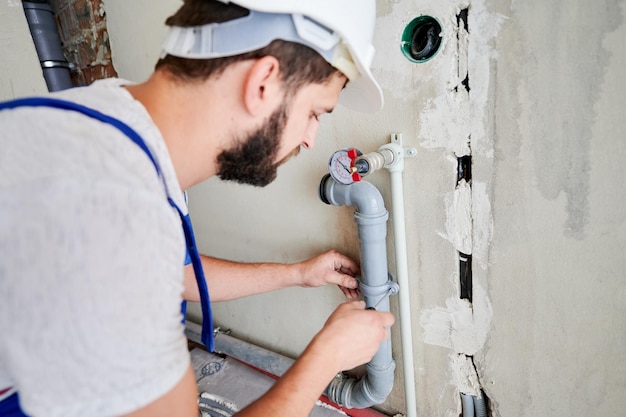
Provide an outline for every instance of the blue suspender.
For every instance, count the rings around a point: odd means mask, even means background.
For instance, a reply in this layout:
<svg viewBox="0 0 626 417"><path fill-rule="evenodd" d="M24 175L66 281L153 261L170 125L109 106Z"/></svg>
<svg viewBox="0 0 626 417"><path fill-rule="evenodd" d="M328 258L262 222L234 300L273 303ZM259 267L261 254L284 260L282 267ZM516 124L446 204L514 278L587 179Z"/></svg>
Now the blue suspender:
<svg viewBox="0 0 626 417"><path fill-rule="evenodd" d="M111 125L121 131L145 153L152 163L167 192L162 174L157 161L139 134L130 127L121 121L90 108L72 102L45 97L18 99L0 103L0 110L9 109L26 106L35 107L48 107L79 112L89 117ZM200 258L195 241L192 225L189 214L185 215L168 195L169 204L174 207L180 216L188 252L195 274L199 290L203 317L202 324L202 342L210 351L214 352L213 323L208 290Z"/></svg>

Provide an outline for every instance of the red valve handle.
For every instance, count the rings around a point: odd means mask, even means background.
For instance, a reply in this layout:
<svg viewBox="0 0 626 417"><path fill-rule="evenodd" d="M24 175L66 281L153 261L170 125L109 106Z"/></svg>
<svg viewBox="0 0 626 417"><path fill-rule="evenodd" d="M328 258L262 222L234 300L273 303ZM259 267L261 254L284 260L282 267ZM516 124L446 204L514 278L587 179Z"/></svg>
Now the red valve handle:
<svg viewBox="0 0 626 417"><path fill-rule="evenodd" d="M357 171L355 166L355 162L357 158L359 153L357 149L355 148L352 148L348 149L348 156L350 157L351 163L350 167L352 172L352 180L356 182L357 182L361 181L362 177L361 176Z"/></svg>

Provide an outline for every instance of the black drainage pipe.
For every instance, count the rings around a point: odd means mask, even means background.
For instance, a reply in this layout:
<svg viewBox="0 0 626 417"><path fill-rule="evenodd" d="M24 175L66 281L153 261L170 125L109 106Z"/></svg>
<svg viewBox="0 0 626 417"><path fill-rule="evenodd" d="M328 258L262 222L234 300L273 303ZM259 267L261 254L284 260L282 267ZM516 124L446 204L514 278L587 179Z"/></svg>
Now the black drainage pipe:
<svg viewBox="0 0 626 417"><path fill-rule="evenodd" d="M46 1L22 1L25 14L40 62L44 78L49 91L57 91L67 89L73 87L70 75L72 66L66 59L62 51L61 43L56 25L52 8Z"/></svg>

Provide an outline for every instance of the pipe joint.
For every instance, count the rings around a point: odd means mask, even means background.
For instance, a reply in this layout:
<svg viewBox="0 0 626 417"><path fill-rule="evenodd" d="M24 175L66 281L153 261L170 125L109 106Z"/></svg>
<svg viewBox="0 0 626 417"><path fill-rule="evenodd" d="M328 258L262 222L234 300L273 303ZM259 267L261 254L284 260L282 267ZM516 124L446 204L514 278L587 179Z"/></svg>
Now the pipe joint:
<svg viewBox="0 0 626 417"><path fill-rule="evenodd" d="M358 212L360 211L355 211L355 216L354 214L355 222L360 226L373 226L381 224L386 225L389 215L387 211L388 210L384 210L379 212L375 214L365 214ZM386 226L385 228L385 236L386 234Z"/></svg>
<svg viewBox="0 0 626 417"><path fill-rule="evenodd" d="M368 153L360 156L356 159L355 164L358 169L358 173L363 177L384 168L391 172L402 172L404 168L404 159L407 157L414 157L417 153L416 149L410 147L406 148L402 146L402 134L393 134L390 142L379 147L377 151Z"/></svg>
<svg viewBox="0 0 626 417"><path fill-rule="evenodd" d="M384 168L388 169L390 172L397 171L402 171L404 168L404 149L400 144L392 142L381 146L378 150L379 153L386 155Z"/></svg>
<svg viewBox="0 0 626 417"><path fill-rule="evenodd" d="M339 183L328 174L322 178L319 189L320 199L327 204L338 206L349 205L354 206L356 210L355 217L358 213L358 218L366 222L370 219L375 219L375 222L381 222L385 224L389 214L385 208L382 196L376 187L367 181L356 182L348 185Z"/></svg>
<svg viewBox="0 0 626 417"><path fill-rule="evenodd" d="M52 7L49 3L36 0L24 0L22 3L25 15L42 70L45 81L49 91L57 91L67 89L73 86L70 72L73 68L64 55L60 38Z"/></svg>
<svg viewBox="0 0 626 417"><path fill-rule="evenodd" d="M395 149L390 149L383 146L376 151L359 156L355 162L355 166L357 166L358 170L357 172L363 177L384 168L386 168L395 162L398 158Z"/></svg>
<svg viewBox="0 0 626 417"><path fill-rule="evenodd" d="M393 385L394 373L396 365L392 359L386 366L382 367L373 365L370 362L366 367L368 373L359 379L348 377L344 375L333 380L327 389L326 394L331 401L341 406L348 408L364 408L383 403L391 392Z"/></svg>

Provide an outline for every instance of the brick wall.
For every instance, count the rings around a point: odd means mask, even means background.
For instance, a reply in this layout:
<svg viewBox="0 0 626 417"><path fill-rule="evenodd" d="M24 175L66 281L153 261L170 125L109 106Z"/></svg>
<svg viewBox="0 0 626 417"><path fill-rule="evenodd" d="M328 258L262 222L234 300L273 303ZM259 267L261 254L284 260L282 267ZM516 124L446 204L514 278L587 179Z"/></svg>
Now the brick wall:
<svg viewBox="0 0 626 417"><path fill-rule="evenodd" d="M55 14L63 47L64 54L68 60L76 66L76 70L72 72L72 80L75 86L87 85L98 79L118 76L111 59L111 52L106 24L106 14L102 0L49 0Z"/></svg>

